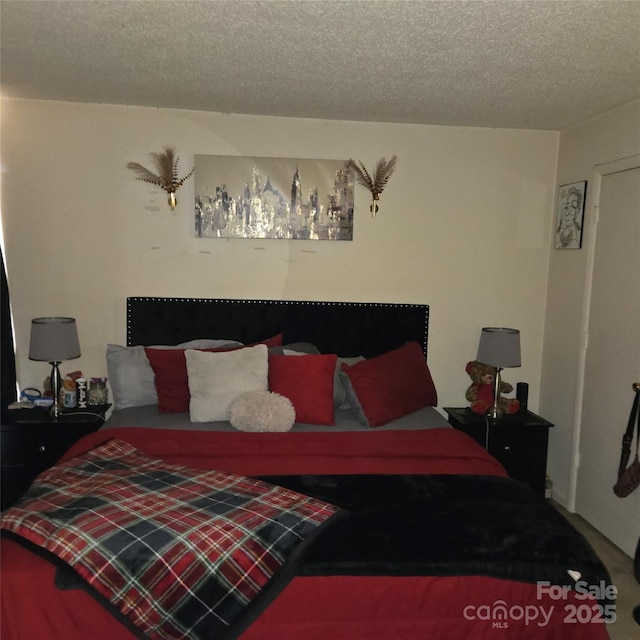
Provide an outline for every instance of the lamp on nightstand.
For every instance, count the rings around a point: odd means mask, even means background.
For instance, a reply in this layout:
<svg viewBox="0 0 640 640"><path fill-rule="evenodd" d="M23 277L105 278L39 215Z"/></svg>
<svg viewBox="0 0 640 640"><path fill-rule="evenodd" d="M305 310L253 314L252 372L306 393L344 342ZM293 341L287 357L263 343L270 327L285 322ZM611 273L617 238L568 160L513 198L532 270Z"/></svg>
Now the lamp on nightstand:
<svg viewBox="0 0 640 640"><path fill-rule="evenodd" d="M477 356L477 361L496 368L496 375L494 381L494 402L491 414L491 418L497 418L500 414L498 403L501 383L500 376L501 369L521 366L520 334L519 330L509 328L483 327L481 334Z"/></svg>
<svg viewBox="0 0 640 640"><path fill-rule="evenodd" d="M58 366L63 361L77 358L81 355L75 319L66 317L44 317L32 319L29 355L29 359L36 361L47 361L52 365L51 378L51 388L54 402L51 408L51 414L55 419L61 415L60 395L61 379Z"/></svg>

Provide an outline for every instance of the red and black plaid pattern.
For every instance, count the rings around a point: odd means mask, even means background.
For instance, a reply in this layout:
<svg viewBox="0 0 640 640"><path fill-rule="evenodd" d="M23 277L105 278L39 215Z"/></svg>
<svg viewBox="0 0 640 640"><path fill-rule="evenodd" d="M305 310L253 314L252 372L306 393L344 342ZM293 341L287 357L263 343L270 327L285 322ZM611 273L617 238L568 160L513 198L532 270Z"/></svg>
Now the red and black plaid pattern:
<svg viewBox="0 0 640 640"><path fill-rule="evenodd" d="M2 515L1 527L48 551L64 561L147 637L155 639L208 639L224 637L239 621L287 561L299 552L315 531L338 511L333 505L268 483L226 473L190 469L151 458L121 440L113 440L41 474L21 501Z"/></svg>

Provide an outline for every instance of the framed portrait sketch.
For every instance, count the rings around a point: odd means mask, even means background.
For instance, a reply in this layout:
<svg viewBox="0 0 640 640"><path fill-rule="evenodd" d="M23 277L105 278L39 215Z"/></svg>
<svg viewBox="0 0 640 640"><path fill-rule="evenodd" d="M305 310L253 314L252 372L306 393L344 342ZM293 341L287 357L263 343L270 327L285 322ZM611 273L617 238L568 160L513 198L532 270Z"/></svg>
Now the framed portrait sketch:
<svg viewBox="0 0 640 640"><path fill-rule="evenodd" d="M581 249L582 241L586 192L587 181L582 181L560 186L558 195L555 226L555 241L554 248L559 249Z"/></svg>

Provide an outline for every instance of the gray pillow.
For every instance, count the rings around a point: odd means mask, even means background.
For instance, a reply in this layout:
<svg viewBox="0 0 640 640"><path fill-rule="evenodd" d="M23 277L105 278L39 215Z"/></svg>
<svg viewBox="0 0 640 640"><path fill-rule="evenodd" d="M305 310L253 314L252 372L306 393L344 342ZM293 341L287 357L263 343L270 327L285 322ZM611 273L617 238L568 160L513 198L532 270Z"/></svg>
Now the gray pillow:
<svg viewBox="0 0 640 640"><path fill-rule="evenodd" d="M108 377L112 392L112 396L115 410L131 407L158 404L158 399L154 382L154 373L149 363L143 346L124 347L119 345L108 344L106 353Z"/></svg>
<svg viewBox="0 0 640 640"><path fill-rule="evenodd" d="M348 406L354 411L356 418L360 424L369 428L370 425L363 408L352 385L351 381L347 373L341 370L340 370L338 374L346 394Z"/></svg>
<svg viewBox="0 0 640 640"><path fill-rule="evenodd" d="M311 343L299 342L297 343L291 343L286 345L270 347L269 349L269 353L280 355L292 355L284 353L285 351L294 351L303 354L320 355L319 349Z"/></svg>
<svg viewBox="0 0 640 640"><path fill-rule="evenodd" d="M338 357L334 377L334 409L347 409L352 408L357 409L353 404L345 386L345 381L340 374L342 362L348 365L352 365L365 359L365 358L361 356L344 358ZM347 376L346 381L350 389L351 387L350 381Z"/></svg>

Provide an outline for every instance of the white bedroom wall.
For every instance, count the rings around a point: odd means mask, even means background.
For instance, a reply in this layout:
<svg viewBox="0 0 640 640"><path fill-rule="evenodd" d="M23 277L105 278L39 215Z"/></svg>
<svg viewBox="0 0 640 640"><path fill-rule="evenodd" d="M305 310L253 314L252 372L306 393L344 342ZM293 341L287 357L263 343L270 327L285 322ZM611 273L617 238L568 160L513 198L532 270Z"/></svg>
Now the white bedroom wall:
<svg viewBox="0 0 640 640"><path fill-rule="evenodd" d="M430 364L439 392L440 405L465 405L464 392L470 382L463 368L475 355L482 325L514 326L522 330L523 368L506 372L505 380L530 382L530 407L537 410L559 134L552 132L362 123L228 115L215 113L25 100L5 98L2 103L2 220L16 332L18 377L21 386L40 386L49 368L28 360L30 319L42 315L69 315L78 318L82 359L62 365L63 372L79 368L87 375L105 375L105 344L125 342L125 298L136 295L411 302L431 304ZM379 216L372 220L366 191L358 187L353 242L227 240L195 239L193 228L193 179L180 189L175 214L167 207L164 192L136 180L125 164L132 160L150 166L148 153L174 143L185 173L191 168L194 154L357 159L372 167L381 156L398 155L398 167L381 199Z"/></svg>
<svg viewBox="0 0 640 640"><path fill-rule="evenodd" d="M551 250L542 371L540 411L557 426L551 430L548 463L548 471L554 482L554 497L563 504L567 502L571 459L571 439L579 374L584 287L587 265L587 250ZM640 101L636 101L563 131L560 137L557 184L561 185L583 180L588 180L583 244L585 248L592 229L588 221L593 205L593 191L588 190L595 166L640 153Z"/></svg>

